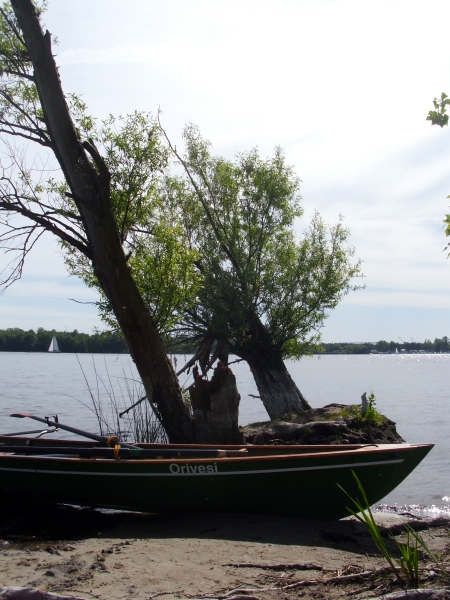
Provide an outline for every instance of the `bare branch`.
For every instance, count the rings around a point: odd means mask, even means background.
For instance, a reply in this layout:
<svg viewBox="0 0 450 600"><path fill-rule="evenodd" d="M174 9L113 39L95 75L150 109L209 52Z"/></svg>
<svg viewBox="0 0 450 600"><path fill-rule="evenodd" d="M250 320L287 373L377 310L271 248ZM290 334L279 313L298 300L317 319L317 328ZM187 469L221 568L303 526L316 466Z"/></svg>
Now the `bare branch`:
<svg viewBox="0 0 450 600"><path fill-rule="evenodd" d="M92 255L89 247L68 234L59 227L44 217L35 213L18 203L14 204L8 201L0 200L0 209L4 209L8 211L17 213L22 215L39 225L46 230L51 232L59 238L77 249L84 254L87 258L92 259Z"/></svg>
<svg viewBox="0 0 450 600"><path fill-rule="evenodd" d="M34 82L34 77L26 73L12 70L10 69L4 69L4 73L22 78L24 78L32 82ZM5 56L5 54L0 52L0 56L1 55Z"/></svg>
<svg viewBox="0 0 450 600"><path fill-rule="evenodd" d="M24 110L18 103L14 101L13 97L5 91L5 88L0 89L0 95L12 106L29 122L33 125L34 131L36 131L36 135L40 136L49 141L50 144L50 139L45 131L41 129L29 113ZM24 128L17 123L13 124L6 122L4 123L11 127Z"/></svg>
<svg viewBox="0 0 450 600"><path fill-rule="evenodd" d="M0 286L3 291L9 287L15 281L21 278L23 270L25 259L29 252L31 251L35 244L44 232L40 231L32 241L31 238L32 234L35 233L36 227L31 227L29 232L25 238L21 250L21 256L17 264L13 267L12 272L6 279L0 282ZM12 260L7 266L11 265L13 262Z"/></svg>

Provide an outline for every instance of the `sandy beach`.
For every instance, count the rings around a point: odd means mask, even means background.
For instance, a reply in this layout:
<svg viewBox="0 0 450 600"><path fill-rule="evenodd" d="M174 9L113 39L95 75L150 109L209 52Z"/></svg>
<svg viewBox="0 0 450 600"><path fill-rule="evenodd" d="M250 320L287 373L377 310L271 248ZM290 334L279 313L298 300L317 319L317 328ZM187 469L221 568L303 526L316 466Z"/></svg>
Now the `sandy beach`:
<svg viewBox="0 0 450 600"><path fill-rule="evenodd" d="M96 511L60 508L56 512L14 515L2 519L0 538L0 581L3 586L35 587L45 591L104 600L126 599L147 600L161 596L167 599L236 596L259 598L327 598L376 596L385 579L381 575L379 588L367 579L352 578L326 583L304 584L304 580L327 580L334 577L379 569L385 566L364 526L353 519L330 522L241 514L186 514L166 515L100 514ZM427 530L423 535L434 551L444 551L449 541L449 532L445 526ZM377 519L381 525L388 526L405 521L405 517L379 513Z"/></svg>

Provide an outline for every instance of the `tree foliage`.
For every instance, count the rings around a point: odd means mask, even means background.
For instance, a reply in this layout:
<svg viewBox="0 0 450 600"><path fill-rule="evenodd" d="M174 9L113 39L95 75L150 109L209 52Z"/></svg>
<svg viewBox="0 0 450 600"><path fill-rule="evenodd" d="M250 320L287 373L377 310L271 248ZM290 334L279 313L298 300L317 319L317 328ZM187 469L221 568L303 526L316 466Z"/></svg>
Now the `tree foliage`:
<svg viewBox="0 0 450 600"><path fill-rule="evenodd" d="M434 98L433 102L435 110L429 112L426 119L430 121L432 125L439 125L441 128L449 124L448 123L449 116L447 113L447 107L450 103L450 98L443 92L440 99Z"/></svg>
<svg viewBox="0 0 450 600"><path fill-rule="evenodd" d="M170 196L171 208L182 222L189 247L199 253L197 265L202 278L197 304L185 312L183 333L202 335L208 331L232 352L242 355L253 342L251 330L255 320L263 325L269 336L271 345L285 357L297 358L315 349L319 338L319 330L328 313L350 290L358 288L352 279L360 275L360 262L353 260L354 250L348 243L349 233L340 220L335 226L327 226L317 212L300 239L296 236L294 227L303 213L300 203L299 187L300 181L293 168L288 165L281 149L277 148L272 158L263 160L256 149L237 155L234 161L211 155L211 145L202 138L197 127L190 126L185 129L186 154L182 159L188 175Z"/></svg>
<svg viewBox="0 0 450 600"><path fill-rule="evenodd" d="M88 133L95 138L96 144L111 174L111 196L113 212L131 273L160 333L170 331L179 322L181 310L188 307L195 299L200 282L194 266L197 253L186 246L179 225L173 219L165 203L165 188L170 180L169 165L169 148L162 142L160 128L150 113L136 112L123 118L110 116L98 126L90 119ZM65 261L71 274L79 276L90 287L96 289L101 298L97 303L101 318L113 329L117 329L118 325L110 304L94 273L91 262L71 244L62 242L65 253ZM86 122L86 108L77 98L77 122ZM65 189L57 188L60 206L70 203L65 195Z"/></svg>

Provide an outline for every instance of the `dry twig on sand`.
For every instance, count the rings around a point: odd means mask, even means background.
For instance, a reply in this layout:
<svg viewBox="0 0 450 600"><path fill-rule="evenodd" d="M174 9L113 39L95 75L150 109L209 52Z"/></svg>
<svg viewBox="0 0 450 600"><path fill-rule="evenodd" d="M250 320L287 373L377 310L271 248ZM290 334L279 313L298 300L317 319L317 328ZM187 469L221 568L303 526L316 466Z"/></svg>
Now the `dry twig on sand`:
<svg viewBox="0 0 450 600"><path fill-rule="evenodd" d="M414 531L421 531L435 528L448 527L450 526L450 518L443 516L428 520L421 520L419 521L415 520L398 524L396 524L386 527L379 527L380 531L383 537L388 537L400 534L405 533L407 526Z"/></svg>
<svg viewBox="0 0 450 600"><path fill-rule="evenodd" d="M154 600L152 599L162 595L177 594L183 594L184 592L184 590L178 590L176 591L169 591L157 592L148 596L148 600Z"/></svg>
<svg viewBox="0 0 450 600"><path fill-rule="evenodd" d="M330 569L325 569L320 565L313 563L297 563L275 564L272 565L264 563L225 563L223 566L239 568L257 568L265 570L283 571L290 570L307 570L326 571Z"/></svg>
<svg viewBox="0 0 450 600"><path fill-rule="evenodd" d="M261 600L251 594L260 594L271 591L289 591L301 587L308 586L334 584L346 583L386 573L387 569L383 568L381 569L364 571L359 573L354 573L318 579L304 579L295 581L285 585L279 585L262 588L234 588L228 591L222 590L215 593L207 593L195 596L189 595L185 595L189 598L224 600ZM240 563L236 564L228 564L223 566L257 566L260 568L265 568L258 565L251 563ZM371 589L371 587L365 587L360 591L365 591ZM266 568L274 568L268 566Z"/></svg>
<svg viewBox="0 0 450 600"><path fill-rule="evenodd" d="M11 587L0 587L0 598L3 600L86 600L79 597L55 594L56 593L44 592L35 588Z"/></svg>
<svg viewBox="0 0 450 600"><path fill-rule="evenodd" d="M450 589L446 588L435 588L433 589L416 589L404 590L397 592L395 592L375 598L370 598L370 600L450 600Z"/></svg>

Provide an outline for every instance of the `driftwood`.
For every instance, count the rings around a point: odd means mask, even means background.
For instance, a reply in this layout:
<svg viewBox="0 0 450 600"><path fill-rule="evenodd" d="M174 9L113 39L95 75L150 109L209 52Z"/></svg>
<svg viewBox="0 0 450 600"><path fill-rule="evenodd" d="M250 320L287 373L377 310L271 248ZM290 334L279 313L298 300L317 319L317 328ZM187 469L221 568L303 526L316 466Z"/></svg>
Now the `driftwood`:
<svg viewBox="0 0 450 600"><path fill-rule="evenodd" d="M222 566L225 566L239 568L256 568L264 570L286 571L287 570L311 570L322 571L325 569L320 565L312 563L296 563L276 564L272 565L263 563L227 563Z"/></svg>
<svg viewBox="0 0 450 600"><path fill-rule="evenodd" d="M352 596L360 594L364 592L373 590L373 586L371 585L360 588L352 591L346 592L347 597L348 596ZM384 586L378 586L378 588L375 588L375 591L379 589ZM373 598L371 598L371 600L376 600Z"/></svg>
<svg viewBox="0 0 450 600"><path fill-rule="evenodd" d="M184 590L179 590L175 591L171 591L157 592L153 594L149 595L147 595L148 600L153 600L153 598L164 595L172 595L178 594L176 595L183 594L184 592Z"/></svg>
<svg viewBox="0 0 450 600"><path fill-rule="evenodd" d="M194 596L186 594L188 598L225 600L262 600L257 595L275 591L289 591L308 586L348 583L380 576L390 572L390 567L382 567L382 568L355 573L343 574L325 578L304 579L292 581L286 585L275 584L269 587L251 588L240 587L227 590L223 589L215 593L206 593ZM450 588L440 588L437 589L404 590L377 597L370 596L370 600L450 600ZM270 565L265 563L227 563L222 566L239 568L244 567L257 568L269 570L282 570L297 569L326 571L321 565L310 563L291 563ZM375 582L370 585L346 594L350 596L372 590ZM384 585L378 585L374 591L386 589ZM368 597L362 600L369 600Z"/></svg>
<svg viewBox="0 0 450 600"><path fill-rule="evenodd" d="M44 592L35 588L7 587L0 587L0 598L3 600L84 600L86 599L76 596L71 596L55 594L56 593Z"/></svg>
<svg viewBox="0 0 450 600"><path fill-rule="evenodd" d="M328 578L324 580L316 580L323 584L334 583L344 583L350 581L356 580L362 578L366 578L372 576L377 573L373 571L364 571L364 572L352 574L337 576Z"/></svg>
<svg viewBox="0 0 450 600"><path fill-rule="evenodd" d="M209 593L193 596L186 594L188 598L225 600L261 600L251 594L260 594L271 591L284 591L293 590L300 587L319 585L346 583L360 579L362 579L381 574L389 570L388 567L374 570L357 573L337 576L319 579L305 579L292 582L286 585L282 585L260 588L235 588L227 591L223 590L215 593ZM253 563L241 563L231 564L222 565L225 566L248 566ZM443 597L436 597L436 600L450 600L450 595L449 598ZM314 569L319 570L325 570L324 568L314 564ZM260 565L256 565L260 568L265 568ZM424 597L422 600L427 600L429 599ZM370 600L378 600L373 598ZM274 568L272 566L267 568ZM435 600L430 598L429 600Z"/></svg>
<svg viewBox="0 0 450 600"><path fill-rule="evenodd" d="M450 526L450 519L447 517L441 516L443 517L438 517L428 520L416 520L398 524L396 524L386 527L380 527L381 534L385 537L387 537L404 533L407 526L416 531L428 530L433 528L448 527Z"/></svg>
<svg viewBox="0 0 450 600"><path fill-rule="evenodd" d="M363 578L367 578L373 576L375 572L373 571L364 571L364 572L353 574L337 576L324 579L309 579L299 580L294 582L287 585L281 586L274 589L283 590L291 590L300 587L315 585L338 584L342 583L346 583L357 580Z"/></svg>
<svg viewBox="0 0 450 600"><path fill-rule="evenodd" d="M435 589L428 589L406 590L391 593L374 598L373 595L370 599L371 600L450 600L450 589L446 588L437 588ZM362 600L370 600L367 598L366 598Z"/></svg>
<svg viewBox="0 0 450 600"><path fill-rule="evenodd" d="M240 595L238 595L226 596L226 600L261 600L257 597L252 595L242 594Z"/></svg>
<svg viewBox="0 0 450 600"><path fill-rule="evenodd" d="M227 591L223 591L212 594L207 593L193 596L194 595L186 594L186 597L191 598L205 599L228 600L261 600L252 594L257 592L261 592L279 590L280 588L271 587L269 588L258 588L254 589L238 588L234 588Z"/></svg>
<svg viewBox="0 0 450 600"><path fill-rule="evenodd" d="M195 596L195 598L208 599L210 598L216 600L262 600L254 595L250 595L246 593L241 594L233 595L224 594L226 595L217 594L213 595L207 595ZM252 590L255 591L264 591L262 590Z"/></svg>

